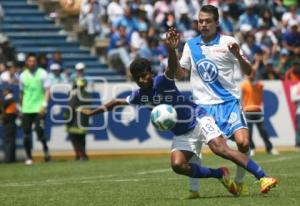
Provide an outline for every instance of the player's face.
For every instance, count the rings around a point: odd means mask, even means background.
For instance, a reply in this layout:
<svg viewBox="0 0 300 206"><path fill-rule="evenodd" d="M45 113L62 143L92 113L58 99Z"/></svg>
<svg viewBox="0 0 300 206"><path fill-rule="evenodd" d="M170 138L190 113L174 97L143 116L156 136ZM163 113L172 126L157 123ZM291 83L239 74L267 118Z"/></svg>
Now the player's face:
<svg viewBox="0 0 300 206"><path fill-rule="evenodd" d="M204 12L200 12L199 15L198 24L198 28L201 33L201 34L204 39L209 38L210 38L214 37L217 31L218 21L216 22L213 17L213 14Z"/></svg>
<svg viewBox="0 0 300 206"><path fill-rule="evenodd" d="M32 56L31 56L27 58L26 62L26 66L30 69L35 69L37 66L37 61L36 57Z"/></svg>
<svg viewBox="0 0 300 206"><path fill-rule="evenodd" d="M143 72L135 76L134 75L134 80L140 88L144 89L148 89L152 87L153 83L153 77L151 72L147 71L146 71L144 72Z"/></svg>

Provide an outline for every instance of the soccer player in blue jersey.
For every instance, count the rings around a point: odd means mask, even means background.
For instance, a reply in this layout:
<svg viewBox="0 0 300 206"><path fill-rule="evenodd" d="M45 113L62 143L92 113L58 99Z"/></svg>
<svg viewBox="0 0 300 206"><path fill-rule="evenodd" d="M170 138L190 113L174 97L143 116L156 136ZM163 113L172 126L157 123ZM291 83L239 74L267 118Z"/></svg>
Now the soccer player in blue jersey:
<svg viewBox="0 0 300 206"><path fill-rule="evenodd" d="M171 105L176 109L178 121L171 130L174 134L172 146L171 161L171 167L175 173L188 176L194 178L208 178L210 177L219 178L226 188L233 194L238 194L233 182L229 176L229 170L226 168L213 169L205 167L188 162L200 149L203 142L207 143L211 150L217 155L230 160L246 169L258 179L266 178L270 178L274 180L274 184L266 187L263 193L268 192L270 188L277 184L277 180L267 176L263 170L252 160L245 155L228 147L222 133L211 116L205 114L207 113L180 93L177 88L174 80L178 64L176 51L179 41L179 35L174 29L170 29L167 34L166 44L169 52L168 63L168 67L163 75L159 75L153 78L151 70L151 63L146 59L142 58L134 60L130 66L130 71L134 80L140 88L136 90L129 96L125 99L115 99L93 110L81 110L87 115L93 115L113 110L114 107L122 105L148 105L155 106L161 104L167 104Z"/></svg>
<svg viewBox="0 0 300 206"><path fill-rule="evenodd" d="M238 46L237 42L233 37L220 34L219 29L219 16L218 9L211 5L205 5L200 9L198 21L198 27L201 34L185 43L182 56L179 62L180 66L178 67L176 77L180 78L190 73L190 82L192 86L193 94L193 101L197 104L213 117L217 125L227 138L234 137L239 151L250 156L249 143L249 137L247 125L244 114L241 108L240 101L240 91L239 86L234 80L234 69L241 69L243 73L249 75L252 70L252 66L244 57ZM236 174L235 183L240 195L247 195L248 190L243 181L246 171L238 165ZM266 178L261 179L261 190L264 191L266 186L275 184L274 179Z"/></svg>

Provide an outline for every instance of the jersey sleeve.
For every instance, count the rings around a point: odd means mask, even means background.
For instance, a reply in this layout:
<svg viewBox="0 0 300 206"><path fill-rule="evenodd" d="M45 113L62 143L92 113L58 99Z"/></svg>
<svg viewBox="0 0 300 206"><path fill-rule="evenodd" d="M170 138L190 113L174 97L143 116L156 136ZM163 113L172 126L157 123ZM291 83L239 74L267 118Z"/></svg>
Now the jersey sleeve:
<svg viewBox="0 0 300 206"><path fill-rule="evenodd" d="M190 70L191 68L191 52L189 47L187 43L185 43L184 48L182 54L182 56L179 62L181 67L185 69Z"/></svg>
<svg viewBox="0 0 300 206"><path fill-rule="evenodd" d="M159 75L155 77L154 83L157 87L162 89L165 90L176 89L175 83L174 79L172 79L168 78L164 73L163 75Z"/></svg>
<svg viewBox="0 0 300 206"><path fill-rule="evenodd" d="M127 96L126 100L128 104L132 104L139 105L141 104L141 98L140 91L138 90L136 90L132 92L131 95Z"/></svg>
<svg viewBox="0 0 300 206"><path fill-rule="evenodd" d="M45 71L43 71L43 73L41 75L42 84L45 89L49 88L50 86L50 82L48 78L48 73Z"/></svg>

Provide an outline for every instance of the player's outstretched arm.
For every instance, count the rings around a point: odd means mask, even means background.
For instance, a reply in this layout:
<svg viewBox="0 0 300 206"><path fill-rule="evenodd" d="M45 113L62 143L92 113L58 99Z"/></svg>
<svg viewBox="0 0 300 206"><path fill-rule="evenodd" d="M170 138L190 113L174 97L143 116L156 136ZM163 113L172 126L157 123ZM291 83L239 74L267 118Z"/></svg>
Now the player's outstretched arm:
<svg viewBox="0 0 300 206"><path fill-rule="evenodd" d="M80 110L80 112L86 115L91 116L101 113L108 112L106 111L111 111L113 108L117 106L128 105L128 101L127 103L126 99L114 99L104 104L93 110L89 109L84 109Z"/></svg>
<svg viewBox="0 0 300 206"><path fill-rule="evenodd" d="M168 66L165 73L168 78L173 79L174 79L177 71L177 68L179 68L179 63L177 55L176 50L178 46L180 39L179 35L176 30L172 27L167 31L166 38L166 47L167 45L169 55L168 56Z"/></svg>

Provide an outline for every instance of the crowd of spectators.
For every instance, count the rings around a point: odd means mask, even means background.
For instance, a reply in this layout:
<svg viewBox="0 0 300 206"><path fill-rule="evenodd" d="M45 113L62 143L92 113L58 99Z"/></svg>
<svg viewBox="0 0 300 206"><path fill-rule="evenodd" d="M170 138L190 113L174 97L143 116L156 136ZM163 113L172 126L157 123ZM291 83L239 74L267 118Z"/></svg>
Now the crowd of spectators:
<svg viewBox="0 0 300 206"><path fill-rule="evenodd" d="M266 80L279 79L300 80L300 65L299 61L300 51L300 25L299 2L280 0L273 1L267 0L241 0L235 1L223 0L102 0L81 0L78 13L78 24L96 41L100 39L108 41L107 51L104 55L109 67L117 69L121 73L128 75L128 66L135 57L144 57L151 60L155 73L162 73L166 65L167 51L164 44L164 33L171 27L175 27L181 35L179 54L185 41L199 34L197 20L199 10L203 4L213 4L219 8L220 14L220 32L229 35L236 37L245 55L257 70L257 78ZM18 73L19 66L14 49L9 45L9 41L4 35L0 35L0 71L10 70L14 73ZM62 75L68 74L61 62L60 53L54 53L53 58L47 63L47 55L41 53L39 58L40 66L55 74L51 76L57 76L59 70ZM5 18L4 10L0 9L0 19ZM242 79L237 71L236 79ZM58 64L50 69L52 63ZM16 72L10 68L16 66Z"/></svg>
<svg viewBox="0 0 300 206"><path fill-rule="evenodd" d="M219 8L220 14L220 31L224 34L235 36L239 43L245 55L258 70L257 75L259 79L300 79L300 72L296 70L299 66L297 57L300 56L300 25L299 2L295 1L243 0L234 1L226 0L208 0L204 1L196 0L114 0L110 1L104 0L81 0L79 24L82 25L87 21L83 19L87 12L94 17L90 17L90 24L86 24L86 29L94 35L96 39L106 39L109 43L107 57L109 66L114 67L113 63L119 60L122 66L117 68L127 74L126 70L131 60L137 57L144 57L152 61L154 69L157 73L163 72L165 65L165 59L167 52L163 42L165 32L171 27L175 27L181 35L181 46L187 40L199 34L197 27L197 20L200 7L204 4L213 4ZM89 26L94 22L94 28L91 30ZM286 75L288 69L292 74Z"/></svg>

